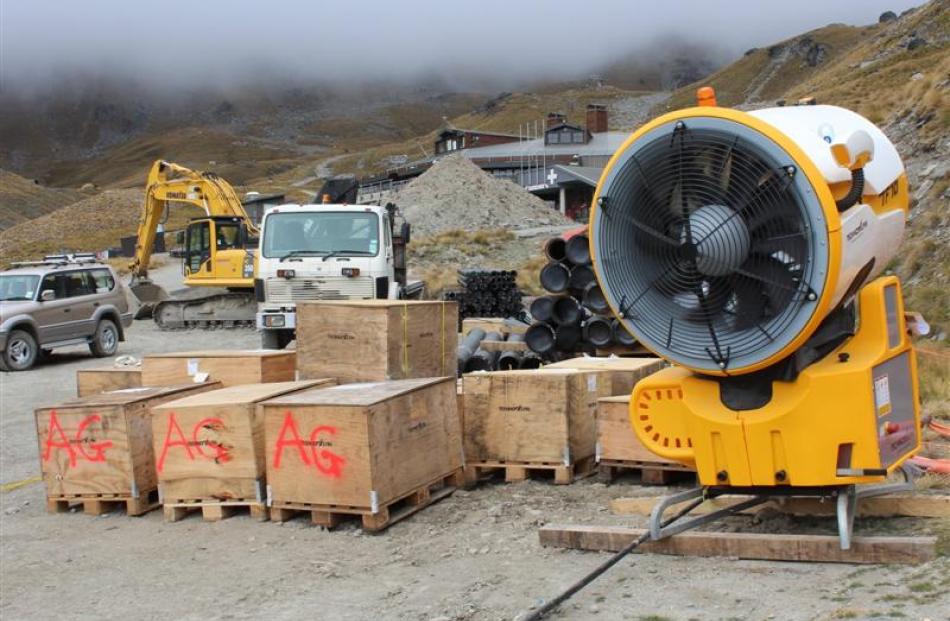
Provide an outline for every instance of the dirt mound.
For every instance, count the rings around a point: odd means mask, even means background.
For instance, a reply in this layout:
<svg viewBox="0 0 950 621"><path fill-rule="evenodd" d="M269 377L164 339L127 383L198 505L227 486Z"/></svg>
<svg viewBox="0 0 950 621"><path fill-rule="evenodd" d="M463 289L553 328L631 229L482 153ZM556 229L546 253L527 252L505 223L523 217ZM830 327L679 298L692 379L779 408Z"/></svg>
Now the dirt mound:
<svg viewBox="0 0 950 621"><path fill-rule="evenodd" d="M0 169L0 232L17 224L43 215L82 199L86 195L73 190L47 188L16 174Z"/></svg>
<svg viewBox="0 0 950 621"><path fill-rule="evenodd" d="M513 183L490 176L469 160L459 156L440 159L425 173L400 190L396 196L396 202L416 233L424 235L459 229L469 231L499 228L517 229L570 223L571 221L538 198Z"/></svg>
<svg viewBox="0 0 950 621"><path fill-rule="evenodd" d="M95 251L117 246L121 236L135 233L141 211L144 194L142 190L108 190L37 218L18 224L0 233L0 258L3 262L34 257L63 250L74 251Z"/></svg>

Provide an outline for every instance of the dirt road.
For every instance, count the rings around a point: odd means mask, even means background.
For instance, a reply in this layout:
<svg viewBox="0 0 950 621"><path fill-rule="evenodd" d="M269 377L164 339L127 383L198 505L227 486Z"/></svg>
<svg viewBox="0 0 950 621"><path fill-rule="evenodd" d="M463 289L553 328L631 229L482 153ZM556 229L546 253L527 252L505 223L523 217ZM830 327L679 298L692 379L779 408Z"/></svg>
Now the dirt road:
<svg viewBox="0 0 950 621"><path fill-rule="evenodd" d="M301 619L407 619L429 621L455 619L508 619L557 592L603 560L605 555L544 549L538 545L537 526L554 522L643 525L644 519L609 515L607 508L610 498L658 492L630 479L607 487L595 477L567 487L536 481L510 485L490 484L470 492L460 492L377 536L368 536L349 524L327 533L299 518L285 524L257 523L242 515L212 525L195 516L166 525L159 510L137 519L122 515L46 514L43 484L34 482L9 490L11 483L29 481L39 474L32 410L75 395L75 370L103 365L78 347L29 372L0 375L0 480L5 488L0 497L0 616L4 619ZM572 600L555 619L787 619L800 620L863 617L946 620L950 602L945 595L950 567L946 557L922 567L866 567L644 556L627 559ZM148 322L136 322L119 353L140 356L148 352L191 349L257 347L258 339L253 331L233 331L160 333ZM913 520L860 520L859 534L897 527L902 532L927 532L934 524ZM752 530L787 529L792 525L782 516L754 524L746 517L722 527ZM831 533L832 520L796 523L795 527Z"/></svg>

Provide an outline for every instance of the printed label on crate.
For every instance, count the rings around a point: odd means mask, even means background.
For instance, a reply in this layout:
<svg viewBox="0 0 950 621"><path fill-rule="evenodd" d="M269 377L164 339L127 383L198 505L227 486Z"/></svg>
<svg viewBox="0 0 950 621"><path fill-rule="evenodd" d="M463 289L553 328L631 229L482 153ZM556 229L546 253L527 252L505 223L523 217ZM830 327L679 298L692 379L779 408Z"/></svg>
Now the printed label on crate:
<svg viewBox="0 0 950 621"><path fill-rule="evenodd" d="M189 376L195 376L199 371L199 359L188 359L187 364L186 374Z"/></svg>
<svg viewBox="0 0 950 621"><path fill-rule="evenodd" d="M874 383L875 406L878 416L884 416L890 413L892 409L891 404L891 400L889 388L889 380L887 375L875 378Z"/></svg>
<svg viewBox="0 0 950 621"><path fill-rule="evenodd" d="M594 373L587 376L587 386L589 392L596 392L597 388L597 377Z"/></svg>
<svg viewBox="0 0 950 621"><path fill-rule="evenodd" d="M286 463L284 459L295 459L307 467L312 467L319 475L334 478L342 477L346 459L333 450L338 429L328 425L315 425L305 437L300 432L296 418L292 412L287 411L277 438L273 446L274 454L272 465L274 469L279 469Z"/></svg>

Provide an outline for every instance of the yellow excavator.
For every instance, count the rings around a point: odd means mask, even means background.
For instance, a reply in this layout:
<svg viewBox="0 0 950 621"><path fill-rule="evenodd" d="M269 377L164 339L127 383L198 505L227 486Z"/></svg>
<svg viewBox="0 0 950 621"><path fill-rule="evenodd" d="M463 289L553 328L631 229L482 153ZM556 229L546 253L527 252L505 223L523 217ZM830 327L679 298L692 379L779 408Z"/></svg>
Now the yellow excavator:
<svg viewBox="0 0 950 621"><path fill-rule="evenodd" d="M229 327L253 324L256 310L254 279L258 232L231 185L215 173L195 171L173 163L157 160L150 169L133 262L129 265L132 277L130 288L141 304L137 319L150 315L161 329ZM166 222L172 203L189 204L203 209L206 215L191 220L179 237L183 250L184 289L171 296L160 286L149 279L148 268L159 226Z"/></svg>

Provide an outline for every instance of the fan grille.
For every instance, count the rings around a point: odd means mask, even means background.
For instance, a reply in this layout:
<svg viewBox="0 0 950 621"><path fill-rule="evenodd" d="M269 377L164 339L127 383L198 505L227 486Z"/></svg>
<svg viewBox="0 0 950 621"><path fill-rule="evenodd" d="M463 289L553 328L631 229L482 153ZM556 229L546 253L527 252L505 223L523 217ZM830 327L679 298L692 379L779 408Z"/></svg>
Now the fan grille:
<svg viewBox="0 0 950 621"><path fill-rule="evenodd" d="M813 315L827 269L827 233L819 200L792 157L766 136L739 123L707 116L668 122L640 137L619 154L598 191L600 202L591 228L598 275L607 298L637 338L666 358L697 370L739 372L785 349Z"/></svg>

